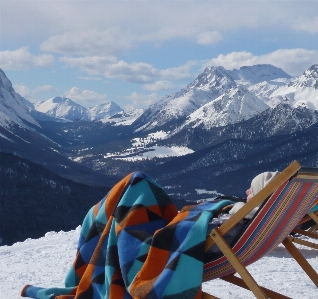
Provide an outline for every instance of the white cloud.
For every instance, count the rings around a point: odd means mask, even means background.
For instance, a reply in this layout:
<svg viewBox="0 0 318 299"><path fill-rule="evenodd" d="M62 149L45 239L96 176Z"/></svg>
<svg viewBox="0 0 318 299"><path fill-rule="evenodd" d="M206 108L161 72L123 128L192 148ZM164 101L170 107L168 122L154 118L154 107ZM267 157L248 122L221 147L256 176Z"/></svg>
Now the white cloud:
<svg viewBox="0 0 318 299"><path fill-rule="evenodd" d="M232 69L247 65L251 65L255 64L256 58L252 53L244 51L240 52L233 52L225 55L223 54L218 55L216 58L212 58L212 59L204 63L204 66L222 66L226 68L227 69Z"/></svg>
<svg viewBox="0 0 318 299"><path fill-rule="evenodd" d="M223 40L223 35L216 31L204 31L206 32L199 33L197 37L197 40L198 44L205 45L215 45L219 43L219 42Z"/></svg>
<svg viewBox="0 0 318 299"><path fill-rule="evenodd" d="M53 86L49 85L43 85L41 86L37 86L34 91L37 92L45 91L49 91L51 92L55 91L55 88Z"/></svg>
<svg viewBox="0 0 318 299"><path fill-rule="evenodd" d="M94 91L90 90L84 90L80 89L77 87L72 87L72 88L64 93L65 97L69 98L79 103L84 106L90 106L99 104L107 102L107 95L105 94L99 94Z"/></svg>
<svg viewBox="0 0 318 299"><path fill-rule="evenodd" d="M131 49L133 36L117 27L113 27L100 31L71 31L49 37L48 39L41 44L41 50L51 52L67 54L94 55L100 53L104 53L104 55L114 55L120 53L121 51Z"/></svg>
<svg viewBox="0 0 318 299"><path fill-rule="evenodd" d="M16 92L22 96L26 98L31 95L31 91L30 88L24 85L20 84L13 84L13 87Z"/></svg>
<svg viewBox="0 0 318 299"><path fill-rule="evenodd" d="M126 105L124 109L126 111L131 111L138 108L147 108L151 105L159 101L162 97L156 93L148 94L143 94L135 92L133 92L133 93L125 98L132 102L131 103L131 104Z"/></svg>
<svg viewBox="0 0 318 299"><path fill-rule="evenodd" d="M44 54L36 56L31 54L28 49L28 47L22 47L16 50L10 51L9 50L0 52L0 61L1 67L5 70L25 70L36 67L48 67L52 66L54 62L54 58L52 55Z"/></svg>
<svg viewBox="0 0 318 299"><path fill-rule="evenodd" d="M191 78L191 72L193 67L197 67L198 62L196 61L189 61L184 64L180 66L177 67L173 67L165 69L160 70L159 73L160 78L167 80L178 80L187 79Z"/></svg>
<svg viewBox="0 0 318 299"><path fill-rule="evenodd" d="M251 28L280 26L285 28L296 29L295 22L299 18L304 21L297 26L304 27L305 21L311 19L307 16L312 13L312 9L303 6L300 14L296 1L281 3L274 1L269 5L263 1L240 1L239 5L226 1L162 1L134 1L130 2L114 1L59 1L59 5L54 5L49 1L30 1L25 2L20 1L18 6L4 1L1 8L1 15L2 35L5 34L5 39L16 39L24 37L30 34L41 42L41 50L64 54L93 55L104 53L103 55L114 55L130 49L143 42L150 42L156 44L175 39L185 39L194 41L202 45L215 45L222 41L228 30L246 29ZM312 25L306 25L309 29L314 30L317 21L313 20ZM282 14L282 8L289 13Z"/></svg>
<svg viewBox="0 0 318 299"><path fill-rule="evenodd" d="M313 64L318 63L318 50L310 50L298 48L299 49L280 49L267 54L257 56L245 51L241 52L233 52L225 55L221 54L217 57L205 62L204 61L204 66L222 66L226 69L230 69L239 68L242 66L249 66L257 64L271 64L278 67L282 68L286 72L291 75L296 76L301 74L308 68Z"/></svg>
<svg viewBox="0 0 318 299"><path fill-rule="evenodd" d="M77 67L91 75L103 75L108 78L115 78L123 80L130 82L139 83L147 83L152 81L155 76L156 70L150 65L146 63L135 63L129 64L122 60L118 61L116 57L112 56L102 57L104 56L90 56L86 57L75 58L71 57L64 57L59 60L63 62L70 67Z"/></svg>
<svg viewBox="0 0 318 299"><path fill-rule="evenodd" d="M160 43L177 38L192 40L202 45L215 45L222 41L223 37L221 33L214 30L210 30L210 26L198 26L198 24L185 30L186 24L170 24L169 26L164 25L159 28L149 28L148 30L142 29L140 33L136 29L124 27L112 27L101 30L90 30L84 29L80 31L74 30L51 36L41 44L41 50L48 52L52 52L64 54L91 55L97 55L101 53L105 55L118 55L123 51L128 50L142 42L147 42Z"/></svg>
<svg viewBox="0 0 318 299"><path fill-rule="evenodd" d="M107 44L108 48L103 49L113 54L119 50L130 48L137 41L144 40L158 42L179 38L196 39L200 33L208 32L265 27L280 27L296 29L295 24L308 21L308 25L304 26L304 30L317 30L315 18L317 9L317 1L289 1L151 1L58 1L58 6L52 1L35 1L31 0L18 2L14 1L1 1L1 16L2 34L7 38L17 39L31 33L42 38L53 35L42 44L42 48L67 54L71 50L77 51L84 55L93 55L94 47L99 48ZM207 42L206 36L200 38L201 42Z"/></svg>
<svg viewBox="0 0 318 299"><path fill-rule="evenodd" d="M49 85L35 86L37 87L31 89L31 88L22 84L14 84L13 87L15 91L28 100L33 103L35 103L39 102L38 96L38 93L43 92L54 92L55 90L55 88L53 86Z"/></svg>
<svg viewBox="0 0 318 299"><path fill-rule="evenodd" d="M102 75L108 78L113 78L135 83L144 84L153 83L157 78L166 80L173 79L184 79L190 76L189 72L194 63L194 62L187 63L183 66L161 70L155 68L150 64L142 62L138 62L128 63L122 60L117 60L117 58L113 56L89 56L85 57L64 57L59 60L65 63L67 66L81 69L91 75Z"/></svg>
<svg viewBox="0 0 318 299"><path fill-rule="evenodd" d="M146 90L153 91L166 90L170 90L174 88L176 86L170 81L161 80L153 83L146 84L142 87Z"/></svg>
<svg viewBox="0 0 318 299"><path fill-rule="evenodd" d="M300 18L295 22L294 27L296 30L300 30L309 32L314 34L317 33L318 33L318 16L317 16L313 18Z"/></svg>
<svg viewBox="0 0 318 299"><path fill-rule="evenodd" d="M91 77L79 76L79 79L89 81L101 81L102 79L98 77Z"/></svg>

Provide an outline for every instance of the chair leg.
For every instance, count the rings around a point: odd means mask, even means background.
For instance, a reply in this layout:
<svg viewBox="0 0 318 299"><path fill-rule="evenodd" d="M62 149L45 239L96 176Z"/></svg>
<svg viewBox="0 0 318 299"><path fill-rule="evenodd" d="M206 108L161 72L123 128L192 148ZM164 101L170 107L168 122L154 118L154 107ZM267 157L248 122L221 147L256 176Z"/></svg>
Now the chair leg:
<svg viewBox="0 0 318 299"><path fill-rule="evenodd" d="M301 229L296 228L292 230L294 231L293 232L297 234L303 235L314 239L318 239L318 235L312 232L303 230Z"/></svg>
<svg viewBox="0 0 318 299"><path fill-rule="evenodd" d="M309 229L307 230L312 233L317 233L318 229L318 224L315 225Z"/></svg>
<svg viewBox="0 0 318 299"><path fill-rule="evenodd" d="M239 274L242 278L248 287L253 293L257 299L268 299L267 295L265 293L256 282L254 279L241 262L233 252L232 250L222 236L219 234L218 229L213 229L210 235L213 239L217 245L234 268Z"/></svg>
<svg viewBox="0 0 318 299"><path fill-rule="evenodd" d="M291 236L290 239L293 243L295 243L306 246L311 248L316 249L318 250L318 244L304 240L294 237Z"/></svg>
<svg viewBox="0 0 318 299"><path fill-rule="evenodd" d="M313 212L314 213L310 213L309 215L316 223L318 226L318 216Z"/></svg>
<svg viewBox="0 0 318 299"><path fill-rule="evenodd" d="M288 237L282 242L285 247L307 274L317 287L318 287L318 275L316 272L308 262L303 256L293 243L290 237Z"/></svg>
<svg viewBox="0 0 318 299"><path fill-rule="evenodd" d="M316 215L317 214L313 212L308 215L316 222L316 226L315 224L312 228L311 227L308 231L312 233L317 233L318 229L318 216Z"/></svg>

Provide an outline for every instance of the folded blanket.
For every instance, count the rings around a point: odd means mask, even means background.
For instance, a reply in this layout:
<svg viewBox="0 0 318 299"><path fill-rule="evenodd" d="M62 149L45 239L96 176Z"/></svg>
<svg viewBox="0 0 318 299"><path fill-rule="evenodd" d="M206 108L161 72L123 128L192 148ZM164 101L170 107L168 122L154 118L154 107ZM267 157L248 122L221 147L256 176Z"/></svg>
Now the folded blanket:
<svg viewBox="0 0 318 299"><path fill-rule="evenodd" d="M169 197L159 185L144 173L138 172L133 172L116 184L103 200L90 209L83 222L75 260L65 279L65 287L59 288L44 288L28 285L23 288L20 296L42 299L116 299L144 298L148 299L167 298L171 299L178 298L186 299L201 298L202 293L201 289L204 257L204 248L208 224L213 215L223 207L233 202L228 200L185 207L179 213Z"/></svg>

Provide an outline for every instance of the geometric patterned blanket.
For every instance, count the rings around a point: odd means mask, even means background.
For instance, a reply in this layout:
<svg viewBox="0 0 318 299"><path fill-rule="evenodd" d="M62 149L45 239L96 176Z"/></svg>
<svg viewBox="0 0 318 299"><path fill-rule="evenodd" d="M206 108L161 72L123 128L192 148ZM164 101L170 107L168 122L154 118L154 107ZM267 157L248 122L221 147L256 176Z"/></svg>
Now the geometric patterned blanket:
<svg viewBox="0 0 318 299"><path fill-rule="evenodd" d="M208 223L215 213L225 206L233 202L226 200L215 203L206 203L184 207L179 213L169 197L159 185L147 175L141 172L133 172L117 183L103 199L89 210L83 222L75 260L65 279L65 287L58 287L44 288L30 285L24 286L20 296L42 299L125 299L137 298L154 299L160 298L173 299L193 299L201 298L202 292L201 288L203 271L204 251Z"/></svg>

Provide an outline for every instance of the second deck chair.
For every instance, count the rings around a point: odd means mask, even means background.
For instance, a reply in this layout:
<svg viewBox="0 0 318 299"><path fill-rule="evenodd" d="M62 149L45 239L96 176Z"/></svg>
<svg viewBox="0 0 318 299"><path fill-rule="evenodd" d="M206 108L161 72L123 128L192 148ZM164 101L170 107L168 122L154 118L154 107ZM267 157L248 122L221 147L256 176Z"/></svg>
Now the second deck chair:
<svg viewBox="0 0 318 299"><path fill-rule="evenodd" d="M309 276L318 288L318 275L316 272L301 254L290 239L289 235L307 213L318 201L318 176L316 172L310 172L302 173L300 164L296 161L294 161L265 187L238 211L218 228L214 229L207 238L206 246L206 250L216 243L224 255L204 264L203 281L208 281L214 279L219 278L250 290L253 292L256 298L290 298L281 294L259 286L245 267L249 265L261 258L282 243ZM231 248L222 237L228 232L254 208L261 205L257 213L249 222L247 227L237 242ZM203 292L202 299L218 298ZM241 278L233 275L237 272Z"/></svg>
<svg viewBox="0 0 318 299"><path fill-rule="evenodd" d="M296 228L291 232L293 233L290 237L291 241L295 243L303 245L314 249L318 249L318 243L309 242L309 241L300 238L301 236L305 236L314 239L318 241L318 205L315 205L308 213L300 222Z"/></svg>

